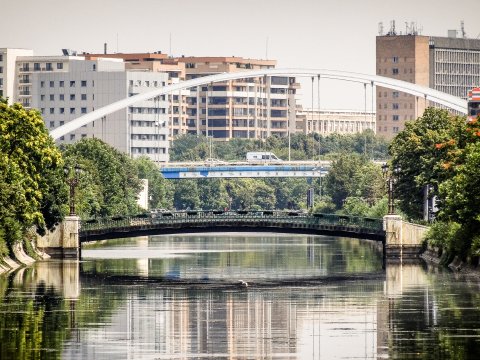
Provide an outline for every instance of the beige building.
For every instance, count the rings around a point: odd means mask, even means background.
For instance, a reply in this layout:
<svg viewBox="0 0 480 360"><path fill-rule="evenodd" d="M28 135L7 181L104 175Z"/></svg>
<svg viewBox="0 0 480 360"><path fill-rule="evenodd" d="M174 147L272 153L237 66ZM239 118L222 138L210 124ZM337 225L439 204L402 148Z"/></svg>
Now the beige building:
<svg viewBox="0 0 480 360"><path fill-rule="evenodd" d="M264 77L228 81L201 86L191 89L191 94L188 100L188 114L187 133L202 134L220 140L228 140L234 138L241 138L262 139L272 135L283 137L287 135L289 131L295 132L296 93L299 86L294 77L280 76ZM275 67L277 61L269 60L248 59L239 57L181 57L174 59L180 63L185 63L186 80L214 74L244 71L252 69L267 69Z"/></svg>
<svg viewBox="0 0 480 360"><path fill-rule="evenodd" d="M306 134L313 133L319 133L323 135L328 135L333 133L346 134L360 133L369 129L375 132L375 112L368 112L352 110L331 110L305 109L299 111L297 115L297 132L302 132Z"/></svg>
<svg viewBox="0 0 480 360"><path fill-rule="evenodd" d="M397 35L394 30L383 36L376 36L376 74L429 87L465 99L469 89L480 84L480 39L456 38L456 31L449 31L449 37L440 37L420 36L414 30L411 34L403 35ZM389 89L377 87L376 95L377 117L377 134L390 138L403 129L406 122L421 116L426 107L436 105L424 99Z"/></svg>

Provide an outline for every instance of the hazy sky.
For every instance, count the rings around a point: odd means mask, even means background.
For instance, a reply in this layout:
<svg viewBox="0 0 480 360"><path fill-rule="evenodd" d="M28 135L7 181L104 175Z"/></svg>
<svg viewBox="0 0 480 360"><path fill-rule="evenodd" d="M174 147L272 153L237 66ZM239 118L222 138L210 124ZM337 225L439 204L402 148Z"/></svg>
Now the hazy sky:
<svg viewBox="0 0 480 360"><path fill-rule="evenodd" d="M390 21L395 19L397 32L405 31L405 22L416 22L423 35L446 36L449 29L460 29L460 22L464 20L467 37L480 38L480 0L250 0L34 0L0 0L0 47L32 48L37 55L60 55L62 47L89 52L103 52L103 43L108 43L109 52L127 52L160 51L168 53L171 45L172 55L215 56L238 56L265 59L268 47L268 57L278 61L277 67L294 67L342 70L375 74L375 37L378 33L379 22L383 22L385 33L390 27ZM321 85L322 108L364 109L363 86L323 80ZM311 100L309 80L303 83L304 104L310 107ZM342 99L347 89L350 94L348 104ZM367 111L372 105L369 97Z"/></svg>

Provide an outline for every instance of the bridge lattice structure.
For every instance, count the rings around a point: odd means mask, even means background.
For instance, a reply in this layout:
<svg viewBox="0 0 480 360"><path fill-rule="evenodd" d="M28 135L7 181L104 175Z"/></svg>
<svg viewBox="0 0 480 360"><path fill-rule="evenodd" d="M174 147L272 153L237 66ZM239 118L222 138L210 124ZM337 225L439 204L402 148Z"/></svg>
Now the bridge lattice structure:
<svg viewBox="0 0 480 360"><path fill-rule="evenodd" d="M382 219L330 214L315 213L311 214L292 211L268 210L250 211L246 210L230 211L202 211L192 210L190 211L162 212L138 216L121 216L81 221L80 234L80 242L147 235L185 233L212 232L270 232L326 235L359 238L385 242L385 233Z"/></svg>

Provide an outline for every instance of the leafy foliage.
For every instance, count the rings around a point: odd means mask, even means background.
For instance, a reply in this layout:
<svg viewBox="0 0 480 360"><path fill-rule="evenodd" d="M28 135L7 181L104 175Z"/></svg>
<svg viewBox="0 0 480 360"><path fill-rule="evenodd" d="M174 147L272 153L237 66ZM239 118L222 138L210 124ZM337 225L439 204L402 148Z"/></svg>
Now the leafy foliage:
<svg viewBox="0 0 480 360"><path fill-rule="evenodd" d="M63 215L67 192L64 184L62 170L63 162L61 154L48 134L42 119L37 111L24 109L20 104L8 105L6 101L0 99L0 247L1 251L0 255L4 255L6 248L10 249L14 243L21 241L26 229L34 225L40 229L51 228L60 221Z"/></svg>
<svg viewBox="0 0 480 360"><path fill-rule="evenodd" d="M142 187L135 162L122 153L98 139L82 139L74 144L65 146L64 155L67 166L73 167L77 163L83 170L79 178L82 185L78 189L77 201L78 205L78 212L82 217L87 218L98 216L109 216L119 214L125 215L138 213L137 197Z"/></svg>

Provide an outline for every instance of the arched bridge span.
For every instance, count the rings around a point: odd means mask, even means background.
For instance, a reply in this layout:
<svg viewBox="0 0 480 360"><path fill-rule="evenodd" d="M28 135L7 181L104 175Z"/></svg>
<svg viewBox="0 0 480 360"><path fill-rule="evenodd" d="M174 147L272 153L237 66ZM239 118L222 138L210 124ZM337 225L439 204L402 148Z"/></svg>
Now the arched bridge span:
<svg viewBox="0 0 480 360"><path fill-rule="evenodd" d="M324 78L355 82L374 85L396 90L433 101L464 114L467 112L467 102L460 98L429 88L403 81L375 75L371 75L349 72L329 70L303 69L263 69L230 73L224 73L207 76L177 83L132 96L108 105L73 120L51 131L50 134L55 140L91 122L99 119L107 115L139 102L176 91L217 82L239 79L250 78L255 78L265 76L318 76Z"/></svg>
<svg viewBox="0 0 480 360"><path fill-rule="evenodd" d="M367 218L329 214L307 214L296 212L263 210L261 211L193 211L165 212L143 217L115 217L108 219L82 221L80 231L80 242L84 242L134 236L185 233L212 232L218 231L225 232L271 232L327 235L360 238L385 242L385 233L382 219Z"/></svg>

